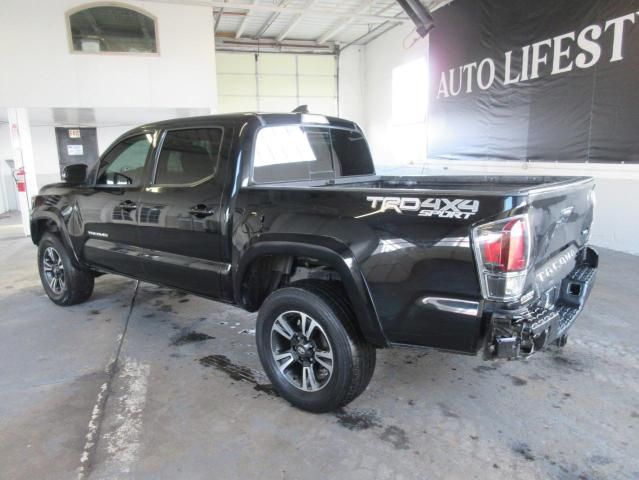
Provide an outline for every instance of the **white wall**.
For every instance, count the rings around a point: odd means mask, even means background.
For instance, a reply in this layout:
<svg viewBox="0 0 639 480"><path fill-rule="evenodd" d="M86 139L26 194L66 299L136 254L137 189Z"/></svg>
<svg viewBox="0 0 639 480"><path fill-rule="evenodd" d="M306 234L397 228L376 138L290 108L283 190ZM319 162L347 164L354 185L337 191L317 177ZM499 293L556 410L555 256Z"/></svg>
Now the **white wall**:
<svg viewBox="0 0 639 480"><path fill-rule="evenodd" d="M31 125L31 135L36 175L36 181L38 188L49 183L57 182L60 180L57 147L54 127L44 126L35 126Z"/></svg>
<svg viewBox="0 0 639 480"><path fill-rule="evenodd" d="M351 46L340 52L338 59L338 100L339 116L357 123L364 129L366 116L364 101L364 78L365 73L364 52L365 48L361 46Z"/></svg>
<svg viewBox="0 0 639 480"><path fill-rule="evenodd" d="M3 63L0 73L0 106L41 107L203 107L215 109L216 103L215 55L213 29L213 18L210 7L150 2L126 2L155 16L159 54L87 54L70 52L65 13L76 6L89 3L75 0L2 0L0 11L0 30L4 39L0 44L0 57Z"/></svg>
<svg viewBox="0 0 639 480"><path fill-rule="evenodd" d="M13 155L9 131L9 127L7 123L0 123L0 214L10 210L17 210L17 200L12 173L5 161L8 159L12 159Z"/></svg>
<svg viewBox="0 0 639 480"><path fill-rule="evenodd" d="M426 133L400 137L392 124L392 72L394 68L422 57L428 58L427 41L418 42L407 50L403 45L410 42L410 26L400 26L365 46L363 54L363 79L357 80L342 78L344 82L360 82L364 93L361 110L365 118L362 125L367 135L376 164L378 172L399 175L442 175L466 173L476 174L547 175L561 175L592 176L596 178L598 203L592 241L596 245L639 255L639 225L635 206L639 204L639 165L557 164L492 161L488 160L464 162L429 160L425 147L427 143ZM415 161L411 165L407 160L406 149L413 151Z"/></svg>
<svg viewBox="0 0 639 480"><path fill-rule="evenodd" d="M66 15L69 10L95 2L76 0L2 0L0 11L0 31L4 40L0 42L0 110L0 121L6 113L6 107L27 107L30 124L37 187L59 180L59 165L54 127L97 127L99 152L103 152L115 138L136 125L172 117L211 113L217 110L214 26L210 7L199 5L122 0L116 3L124 6L129 5L145 12L156 19L158 54L124 54L114 53L92 54L70 52Z"/></svg>
<svg viewBox="0 0 639 480"><path fill-rule="evenodd" d="M412 137L419 144L412 150L423 153L408 159L414 162L426 161L424 147L426 139L419 135L417 139L412 136L407 139L401 136L403 129L392 125L392 77L394 68L428 56L428 40L420 40L410 48L404 48L404 44L410 44L414 36L411 32L415 29L409 25L401 25L366 45L364 55L365 72L364 77L364 108L366 119L364 128L369 138L373 155L377 163L387 165L407 164L405 149L398 149L398 145L406 146L404 142L410 142Z"/></svg>
<svg viewBox="0 0 639 480"><path fill-rule="evenodd" d="M108 126L102 127L97 129L97 135L98 149L100 155L110 146L110 144L120 136L137 125L123 125L121 126Z"/></svg>

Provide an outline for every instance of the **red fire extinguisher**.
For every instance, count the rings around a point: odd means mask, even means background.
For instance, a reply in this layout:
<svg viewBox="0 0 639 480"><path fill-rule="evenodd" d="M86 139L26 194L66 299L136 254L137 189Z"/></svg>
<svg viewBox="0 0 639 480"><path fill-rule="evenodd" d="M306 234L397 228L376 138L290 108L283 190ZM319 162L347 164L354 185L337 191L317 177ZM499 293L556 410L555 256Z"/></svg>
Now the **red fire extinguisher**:
<svg viewBox="0 0 639 480"><path fill-rule="evenodd" d="M26 192L26 181L24 167L19 167L21 168L16 169L14 175L15 181L17 186L18 192Z"/></svg>

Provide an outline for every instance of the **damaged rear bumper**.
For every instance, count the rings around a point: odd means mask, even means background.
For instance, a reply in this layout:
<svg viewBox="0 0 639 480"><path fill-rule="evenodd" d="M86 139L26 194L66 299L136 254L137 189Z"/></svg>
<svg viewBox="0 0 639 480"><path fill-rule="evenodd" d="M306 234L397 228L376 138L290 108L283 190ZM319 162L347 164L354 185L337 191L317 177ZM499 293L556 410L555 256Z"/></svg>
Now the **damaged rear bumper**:
<svg viewBox="0 0 639 480"><path fill-rule="evenodd" d="M510 359L527 357L553 343L562 341L584 307L594 284L598 263L598 253L588 246L580 256L580 260L570 274L559 285L556 300L552 305L538 301L531 305L514 310L497 310L491 314L490 331L485 345L484 354L485 358L506 358Z"/></svg>

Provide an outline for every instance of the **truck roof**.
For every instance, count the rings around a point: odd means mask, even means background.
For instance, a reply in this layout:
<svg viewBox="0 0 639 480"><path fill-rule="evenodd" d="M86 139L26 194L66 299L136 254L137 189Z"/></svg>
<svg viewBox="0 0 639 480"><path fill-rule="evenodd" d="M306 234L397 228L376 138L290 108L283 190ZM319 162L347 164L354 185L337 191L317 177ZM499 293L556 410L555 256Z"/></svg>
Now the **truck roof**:
<svg viewBox="0 0 639 480"><path fill-rule="evenodd" d="M235 124L240 125L252 120L257 122L262 125L274 125L306 123L313 124L326 124L335 127L354 129L360 129L354 122L334 117L308 113L269 113L247 112L220 114L201 116L176 118L145 124L126 133L129 134L135 131L156 128L164 129L202 126L209 124L213 125L226 124Z"/></svg>

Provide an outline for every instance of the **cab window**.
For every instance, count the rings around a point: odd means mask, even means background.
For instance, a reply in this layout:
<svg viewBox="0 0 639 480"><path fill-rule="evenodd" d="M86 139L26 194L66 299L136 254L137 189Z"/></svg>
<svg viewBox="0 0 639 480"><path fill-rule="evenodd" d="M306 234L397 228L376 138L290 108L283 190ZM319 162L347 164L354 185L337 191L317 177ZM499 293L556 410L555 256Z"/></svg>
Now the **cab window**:
<svg viewBox="0 0 639 480"><path fill-rule="evenodd" d="M153 138L152 134L146 134L135 136L125 139L112 148L105 157L101 160L96 183L98 185L136 186L141 184L143 180L145 165L149 152L152 146Z"/></svg>
<svg viewBox="0 0 639 480"><path fill-rule="evenodd" d="M217 170L220 148L224 131L220 128L199 128L168 131L163 141L158 161L154 183L158 185L190 185L214 176Z"/></svg>
<svg viewBox="0 0 639 480"><path fill-rule="evenodd" d="M299 125L282 125L262 128L257 135L253 161L253 180L257 183L333 179L342 177L374 174L373 162L364 137L358 131L345 129Z"/></svg>

